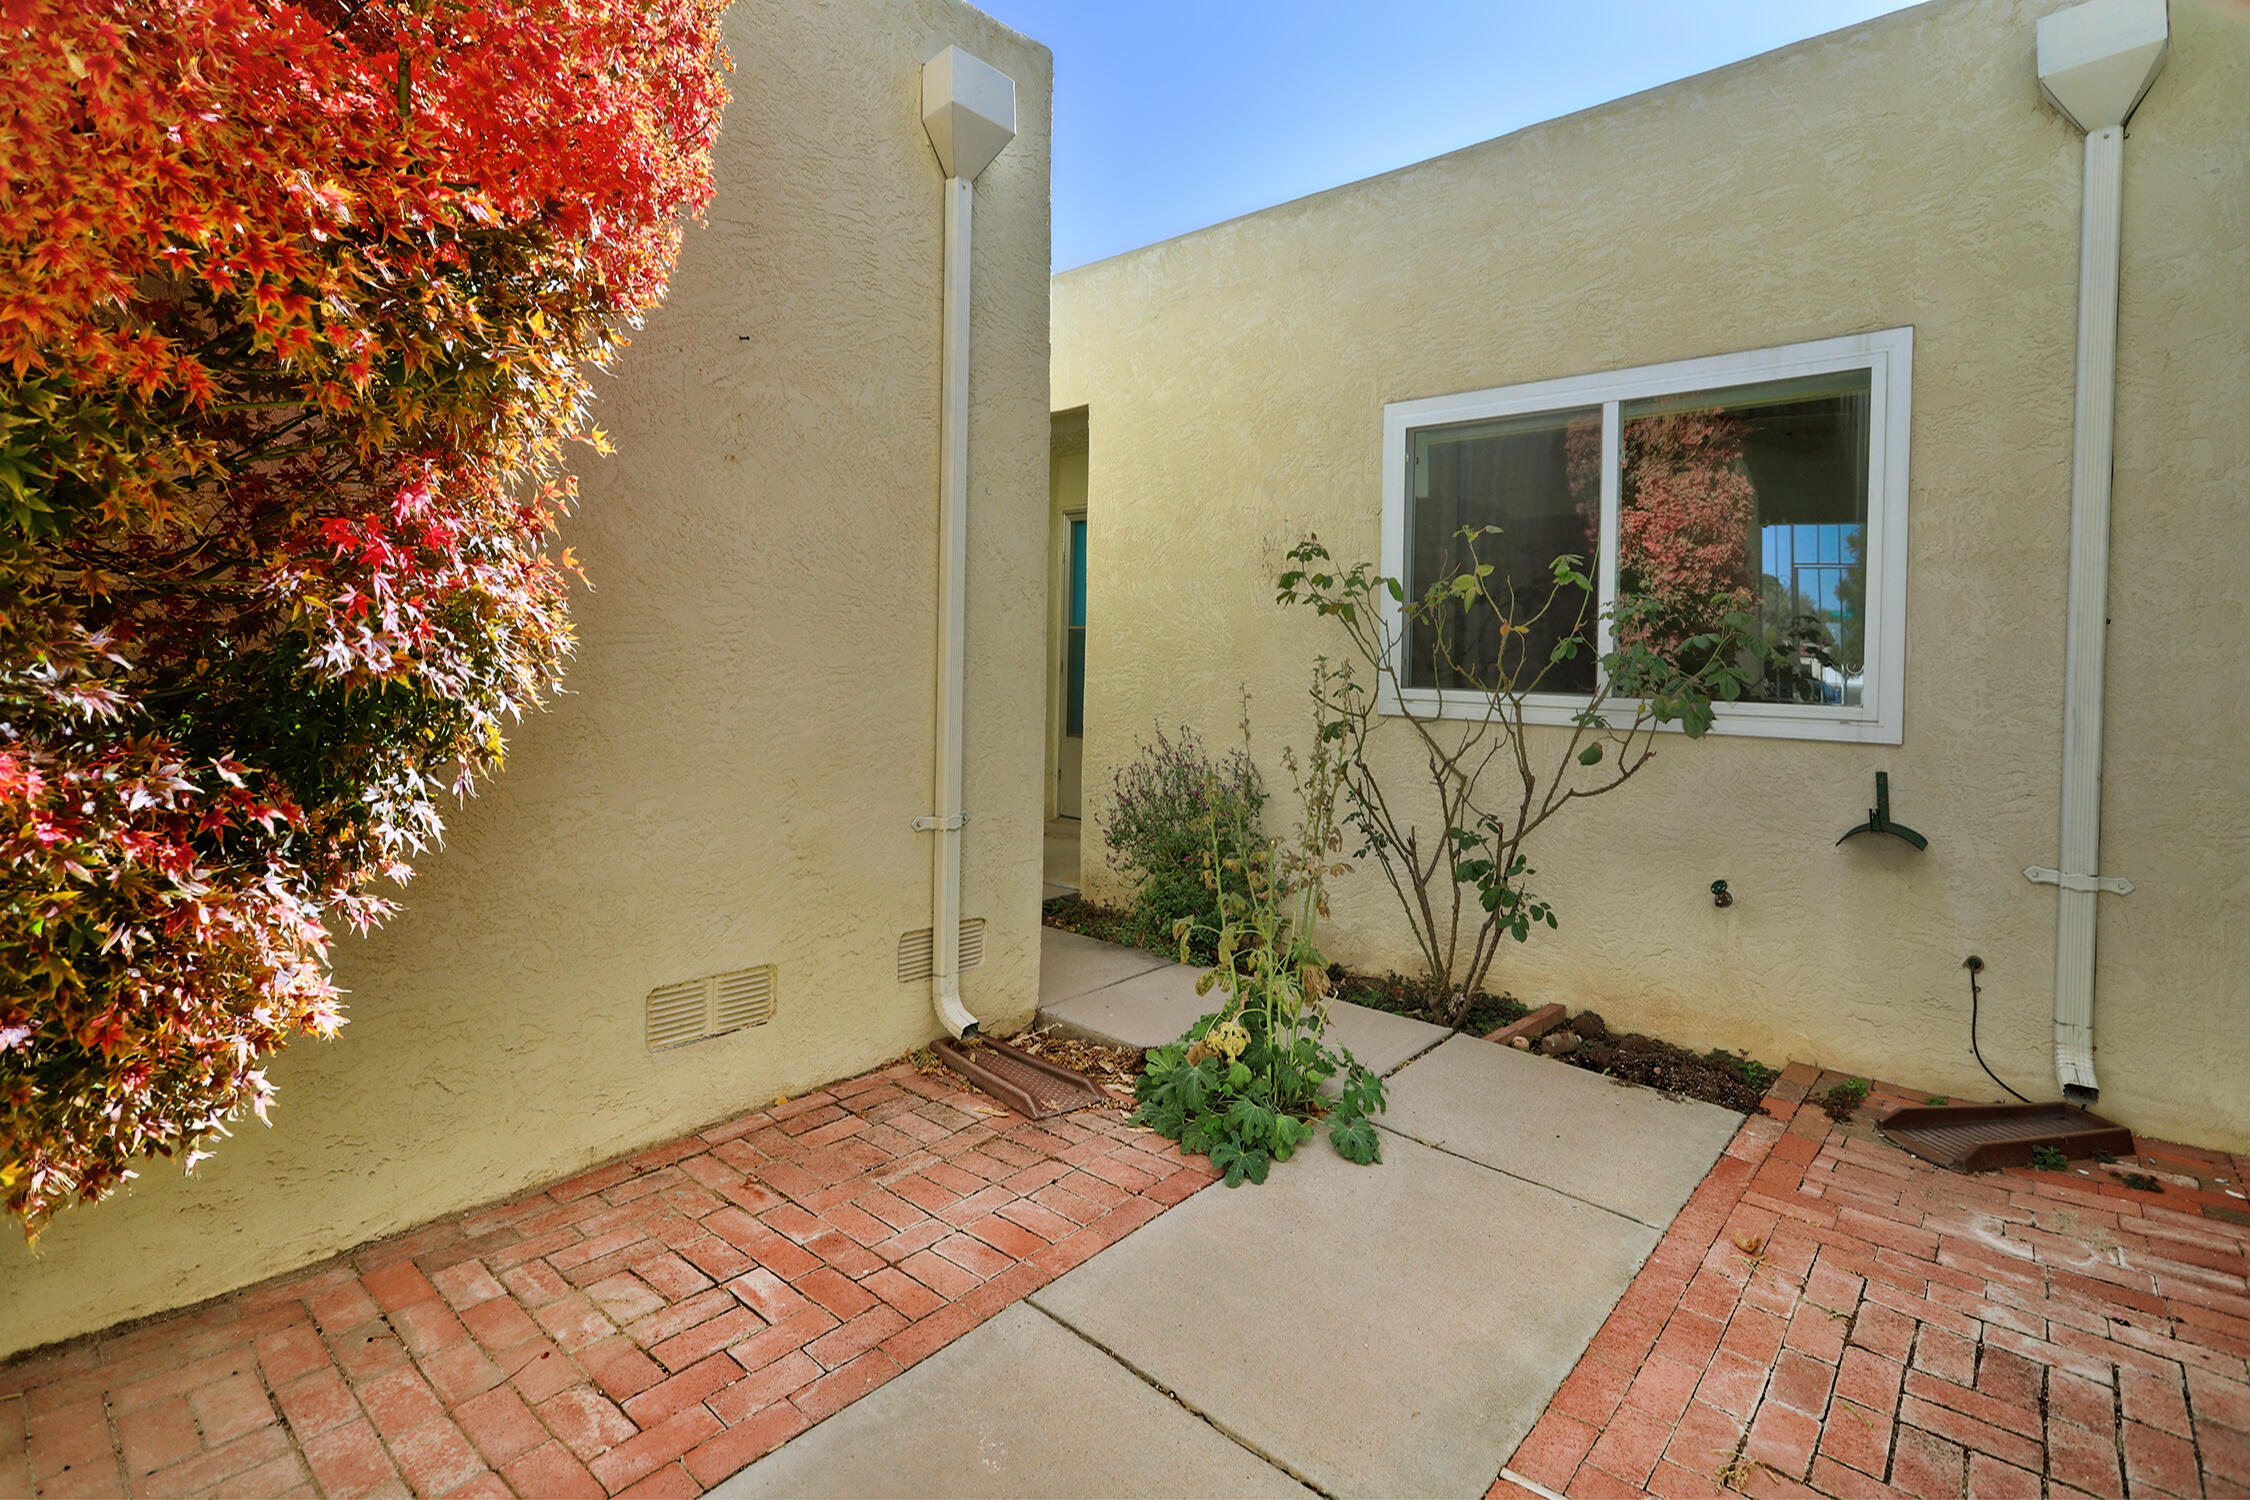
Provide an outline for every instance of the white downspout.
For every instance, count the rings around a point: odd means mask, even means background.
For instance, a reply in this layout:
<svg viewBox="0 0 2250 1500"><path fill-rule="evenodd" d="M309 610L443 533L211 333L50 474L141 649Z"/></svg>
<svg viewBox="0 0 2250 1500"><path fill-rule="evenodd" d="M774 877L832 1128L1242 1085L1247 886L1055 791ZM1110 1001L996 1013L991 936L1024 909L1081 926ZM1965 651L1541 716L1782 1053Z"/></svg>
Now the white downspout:
<svg viewBox="0 0 2250 1500"><path fill-rule="evenodd" d="M933 1005L948 1034L974 1035L978 1023L959 998L959 953L963 810L963 723L968 525L971 233L975 178L1015 136L1013 80L956 47L948 47L923 68L923 120L946 176L944 192L935 744L935 814L914 819L916 829L935 832L932 887Z"/></svg>
<svg viewBox="0 0 2250 1500"><path fill-rule="evenodd" d="M2169 38L2165 0L2091 0L2042 18L2037 25L2038 73L2045 94L2085 132L2080 292L2078 304L2071 541L2066 649L2059 865L2054 869L2030 867L2025 875L2058 888L2054 1038L2057 1075L2065 1098L2089 1103L2099 1096L2093 1061L2096 895L2131 891L2130 881L2097 875L2102 767L2103 701L2121 237L2123 126L2164 64Z"/></svg>

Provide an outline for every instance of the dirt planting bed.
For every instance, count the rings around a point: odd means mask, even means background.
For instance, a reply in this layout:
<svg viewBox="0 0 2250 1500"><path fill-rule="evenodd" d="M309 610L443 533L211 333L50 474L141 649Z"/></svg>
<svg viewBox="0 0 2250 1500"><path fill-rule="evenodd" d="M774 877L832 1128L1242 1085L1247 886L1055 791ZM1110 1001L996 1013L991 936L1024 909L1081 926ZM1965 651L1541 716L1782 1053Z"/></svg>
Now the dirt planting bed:
<svg viewBox="0 0 2250 1500"><path fill-rule="evenodd" d="M1379 978L1331 965L1329 975L1336 999L1421 1020L1430 1020L1427 985L1391 971ZM1529 1008L1509 995L1478 994L1458 1029L1480 1036L1523 1018Z"/></svg>
<svg viewBox="0 0 2250 1500"><path fill-rule="evenodd" d="M1528 1035L1495 1039L1582 1069L1748 1114L1754 1113L1777 1071L1745 1055L1716 1048L1702 1053L1640 1033L1614 1033L1597 1013L1585 1010L1567 1018L1552 1016L1541 1026L1536 1017Z"/></svg>

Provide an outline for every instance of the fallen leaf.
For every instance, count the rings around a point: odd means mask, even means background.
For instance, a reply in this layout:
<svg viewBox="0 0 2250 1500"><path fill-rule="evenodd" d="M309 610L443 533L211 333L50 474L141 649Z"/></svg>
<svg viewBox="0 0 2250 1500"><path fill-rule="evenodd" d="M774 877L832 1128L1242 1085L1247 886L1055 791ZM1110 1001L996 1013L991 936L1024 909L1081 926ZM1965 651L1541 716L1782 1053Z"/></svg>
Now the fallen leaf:
<svg viewBox="0 0 2250 1500"><path fill-rule="evenodd" d="M1766 1244L1764 1237L1743 1235L1738 1233L1732 1236L1734 1245L1746 1255L1755 1256L1762 1254Z"/></svg>

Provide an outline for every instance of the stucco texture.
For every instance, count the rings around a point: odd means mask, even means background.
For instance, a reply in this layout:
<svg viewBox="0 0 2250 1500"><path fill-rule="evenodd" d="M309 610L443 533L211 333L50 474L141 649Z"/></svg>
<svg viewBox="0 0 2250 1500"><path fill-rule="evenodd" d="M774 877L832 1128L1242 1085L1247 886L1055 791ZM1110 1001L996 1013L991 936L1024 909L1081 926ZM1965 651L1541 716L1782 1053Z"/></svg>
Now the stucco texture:
<svg viewBox="0 0 2250 1500"><path fill-rule="evenodd" d="M950 0L736 1L727 22L735 68L708 228L690 228L669 300L621 358L596 410L619 455L586 468L582 509L564 531L593 580L574 602L582 646L561 699L518 729L504 773L458 815L387 929L336 951L351 1020L334 1043L301 1043L278 1060L274 1125L243 1125L191 1179L161 1162L117 1199L62 1214L31 1255L15 1237L0 1253L0 1351L16 1350L208 1296L580 1168L899 1055L938 1034L927 986L896 979L899 935L930 924L931 848L909 821L932 807L942 175L919 118L919 65L956 42L1016 79L1019 135L979 180L975 218L964 915L987 920L983 964L963 974L964 1002L996 1030L1027 1020L1036 1001L1042 746L1044 621L1050 53ZM767 963L777 968L778 1011L771 1023L655 1055L643 1045L643 999L654 986Z"/></svg>
<svg viewBox="0 0 2250 1500"><path fill-rule="evenodd" d="M1909 325L1915 330L1904 744L1889 747L1742 738L1670 739L1641 778L1547 826L1529 852L1562 926L1503 953L1493 981L1531 1004L1558 1001L1679 1041L1881 1075L1969 1098L1997 1096L1970 1056L1966 955L1984 957L1983 1051L2025 1093L2051 1098L2056 892L2021 873L2057 861L2082 136L2039 95L2033 25L2053 4L1944 0L1057 277L1053 404L1090 409L1089 818L1099 823L1108 779L1155 724L1191 723L1224 744L1246 679L1264 768L1307 733L1304 678L1316 653L1344 649L1330 624L1272 602L1285 549L1313 530L1345 561L1378 555L1382 407L1395 401ZM2172 5L2173 56L2128 129L2102 868L2139 888L2100 900L2096 1028L2102 1111L2151 1134L2239 1149L2250 1144L2250 922L2250 696L2239 670L2250 641L2242 590L2250 522L2250 13L2187 0ZM1337 883L1323 947L1359 967L1414 967L1403 916L1373 863ZM1888 839L1835 840L1865 815L1876 770L1889 771L1894 816L1931 836L1927 854ZM1395 787L1421 774L1402 725L1380 767ZM1116 878L1088 858L1090 894L1119 896ZM1716 910L1706 888L1729 880L1737 902Z"/></svg>

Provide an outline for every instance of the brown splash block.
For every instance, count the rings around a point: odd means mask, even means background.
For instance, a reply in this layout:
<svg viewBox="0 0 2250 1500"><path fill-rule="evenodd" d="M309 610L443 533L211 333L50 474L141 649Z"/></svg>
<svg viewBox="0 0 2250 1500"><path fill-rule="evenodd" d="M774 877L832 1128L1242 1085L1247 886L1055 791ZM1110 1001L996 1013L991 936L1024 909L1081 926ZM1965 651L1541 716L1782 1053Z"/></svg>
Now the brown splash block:
<svg viewBox="0 0 2250 1500"><path fill-rule="evenodd" d="M1508 1046L1517 1039L1535 1040L1561 1024L1567 1012L1562 1004L1548 1004L1531 1012L1515 1022L1487 1034L1486 1040Z"/></svg>
<svg viewBox="0 0 2250 1500"><path fill-rule="evenodd" d="M1085 1075L1066 1069L997 1040L981 1039L970 1045L949 1037L938 1040L935 1050L947 1065L979 1088L1032 1120L1115 1102L1109 1094Z"/></svg>
<svg viewBox="0 0 2250 1500"><path fill-rule="evenodd" d="M2084 1159L2100 1152L2121 1157L2134 1153L2131 1131L2069 1104L2045 1104L1916 1106L1892 1110L1877 1122L1882 1133L1896 1145L1936 1165L1969 1172L2028 1165L2035 1148L2052 1147L2072 1159Z"/></svg>

